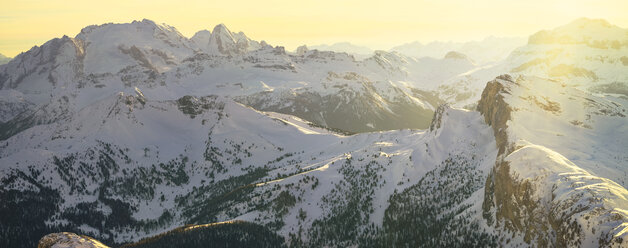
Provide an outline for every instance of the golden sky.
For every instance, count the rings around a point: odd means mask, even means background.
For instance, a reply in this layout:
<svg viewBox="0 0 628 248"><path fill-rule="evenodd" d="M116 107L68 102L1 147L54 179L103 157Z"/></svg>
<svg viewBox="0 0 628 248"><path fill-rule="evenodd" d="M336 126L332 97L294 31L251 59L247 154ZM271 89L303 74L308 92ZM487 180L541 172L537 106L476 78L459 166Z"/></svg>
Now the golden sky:
<svg viewBox="0 0 628 248"><path fill-rule="evenodd" d="M145 18L176 27L183 35L190 37L197 31L203 29L212 29L216 24L223 23L232 31L243 31L254 40L265 40L273 45L282 45L291 50L302 44L313 45L346 41L376 49L388 49L394 46L413 41L429 42L434 40L457 41L478 40L490 35L499 36L527 36L541 29L548 29L565 24L579 17L603 18L620 27L628 27L628 0L381 0L377 1L357 0L318 0L314 1L256 0L239 1L235 0L210 1L160 0L143 1L133 0L110 0L100 1L78 0L0 0L0 53L11 57L53 38L65 35L73 37L85 26L93 24L129 22Z"/></svg>

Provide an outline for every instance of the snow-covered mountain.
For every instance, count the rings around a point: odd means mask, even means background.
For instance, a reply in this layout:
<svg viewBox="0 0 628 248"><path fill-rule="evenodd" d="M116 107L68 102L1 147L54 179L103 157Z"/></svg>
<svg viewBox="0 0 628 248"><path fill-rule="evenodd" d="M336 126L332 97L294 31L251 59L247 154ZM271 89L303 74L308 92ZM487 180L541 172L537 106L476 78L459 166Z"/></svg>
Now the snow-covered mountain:
<svg viewBox="0 0 628 248"><path fill-rule="evenodd" d="M362 59L370 57L375 51L367 47L363 46L356 45L348 42L339 42L329 45L325 44L315 45L309 46L310 49L314 49L322 51L331 51L339 53L345 52L354 56L358 59Z"/></svg>
<svg viewBox="0 0 628 248"><path fill-rule="evenodd" d="M341 203L330 202L316 206L311 203L336 199L333 195L361 196L356 192L367 180L370 188L389 191L400 182L430 170L431 166L413 168L410 156L428 156L424 144L413 143L431 135L425 132L377 133L343 137L309 125L293 117L272 114L268 116L221 97L185 97L175 101L153 101L136 95L114 94L60 122L30 128L6 140L2 150L3 199L23 199L27 195L33 200L17 201L25 207L4 209L22 217L28 207L38 207L40 215L30 214L36 220L47 220L47 226L38 226L44 230L68 228L116 243L124 242L167 229L171 226L194 222L206 223L250 213L241 219L269 224L286 219L287 226L279 225L277 231L286 235L300 222L291 222L299 208L310 216L308 223L326 216L325 212ZM252 183L252 191L246 188L233 201L219 200L231 191ZM336 192L332 186L345 184L343 173L357 184L349 191ZM385 175L392 178L385 184L369 173L382 173L393 164L402 170L391 169ZM17 223L3 222L3 233L20 226L26 220L19 218ZM371 207L381 216L386 206L384 197ZM447 155L439 151L433 159L437 162ZM128 228L137 225L147 225L143 231ZM452 145L460 138L451 133ZM365 173L366 178L354 177L354 173ZM95 222L85 223L85 213ZM485 128L485 139L490 140L489 129ZM426 158L415 162L427 163ZM276 196L279 200L269 201Z"/></svg>
<svg viewBox="0 0 628 248"><path fill-rule="evenodd" d="M549 31L541 31L531 36L527 46L515 50L508 60L511 65L518 65L510 70L515 73L526 74L533 74L562 80L585 89L592 88L591 90L607 93L616 93L612 91L606 92L602 90L612 83L626 84L628 77L626 73L628 69L628 29L621 28L610 24L604 20L599 20L582 18L565 25Z"/></svg>
<svg viewBox="0 0 628 248"><path fill-rule="evenodd" d="M0 154L3 178L2 197L20 207L2 207L3 216L18 216L4 223L2 233L17 233L8 245L49 232L70 231L90 235L112 245L133 241L189 223L207 223L236 220L260 224L260 231L276 233L292 245L325 246L416 244L430 246L578 245L586 247L626 245L626 205L624 140L610 134L608 126L621 133L626 128L625 99L608 96L600 97L554 81L504 75L488 83L476 112L451 108L445 105L438 108L429 129L424 131L405 130L344 136L319 128L293 116L255 111L226 98L216 96L198 97L187 96L175 101L153 101L137 91L134 95L114 94L62 121L25 130L5 141ZM589 117L581 123L571 120L579 117ZM46 220L43 226L28 222ZM539 121L546 121L546 127L539 126ZM545 130L554 130L555 134L547 134Z"/></svg>
<svg viewBox="0 0 628 248"><path fill-rule="evenodd" d="M535 76L558 80L581 89L595 93L628 95L628 44L628 29L618 27L603 20L581 18L563 26L550 30L540 31L530 36L528 44L514 50L505 60L492 65L479 67L453 78L446 80L440 85L439 94L444 101L451 102L456 106L464 106L476 102L480 97L479 93L484 87L486 82L506 72L514 76L520 75ZM455 101L462 98L466 100Z"/></svg>
<svg viewBox="0 0 628 248"><path fill-rule="evenodd" d="M75 38L65 37L55 39L18 56L9 63L0 67L0 91L14 90L24 94L18 98L4 96L16 94L8 92L1 95L2 104L28 107L13 107L3 115L2 137L5 138L23 129L37 124L54 122L100 100L112 92L133 93L133 88L138 87L154 100L174 100L186 95L203 96L213 94L234 98L263 110L293 114L322 126L353 132L414 128L426 128L436 106L442 102L432 91L441 81L475 68L475 64L463 56L451 56L441 59L415 59L396 53L379 51L369 58L359 61L349 54L312 50L303 47L296 53L288 53L281 47L272 47L266 43L252 40L242 33L231 32L222 23L210 31L201 31L188 40L172 27L144 20L125 24L108 24L84 28Z"/></svg>
<svg viewBox="0 0 628 248"><path fill-rule="evenodd" d="M486 182L483 205L483 215L489 225L495 227L495 233L501 242L512 246L534 244L540 246L563 247L621 247L627 244L628 213L626 209L628 192L626 188L627 172L625 149L628 144L623 136L628 126L626 114L627 99L610 96L596 96L577 89L560 82L532 77L514 77L504 75L488 83L477 108L493 128L498 150L498 156Z"/></svg>
<svg viewBox="0 0 628 248"><path fill-rule="evenodd" d="M263 42L261 43L250 39L242 32L236 33L232 32L223 24L218 24L211 33L207 30L203 30L196 33L191 39L203 52L212 55L235 55L244 54L250 51L258 50L264 46L269 46Z"/></svg>
<svg viewBox="0 0 628 248"><path fill-rule="evenodd" d="M32 108L33 104L29 102L24 100L24 94L18 91L14 90L2 90L0 93L0 124L8 121L14 118L16 113L24 112Z"/></svg>
<svg viewBox="0 0 628 248"><path fill-rule="evenodd" d="M21 232L15 238L20 241L27 234L42 234L56 230L71 230L92 236L111 244L131 241L188 223L205 223L235 219L262 224L284 237L296 235L306 244L354 244L356 235L371 237L376 230L367 228L373 223L381 227L387 207L389 195L413 185L427 173L432 177L445 166L465 166L455 170L469 172L460 174L480 178L462 178L451 183L469 180L475 190L479 190L496 152L490 128L484 124L479 114L460 110L449 110L432 131L400 131L343 136L315 127L292 116L258 112L221 97L186 97L173 101L155 101L144 98L139 92L134 95L114 94L60 122L33 127L17 134L4 142L0 156L3 177L2 198L19 204L21 208L2 208L16 218L14 222L3 222L2 233ZM329 232L348 229L356 231L330 240ZM26 213L34 221L46 220L46 225L27 224ZM358 214L353 222L337 219L346 214ZM354 212L356 207L363 211Z"/></svg>
<svg viewBox="0 0 628 248"><path fill-rule="evenodd" d="M467 55L474 61L479 64L485 64L498 62L504 59L515 49L525 44L525 38L519 37L496 37L490 36L480 41L458 42L450 42L435 41L425 44L416 41L394 47L390 50L399 52L405 55L418 58L425 57L442 58L449 52L454 51L463 53Z"/></svg>
<svg viewBox="0 0 628 248"><path fill-rule="evenodd" d="M147 21L86 27L76 38L57 38L18 56L0 69L0 200L0 247L32 247L40 240L47 244L59 242L102 245L91 238L61 232L71 232L90 236L112 246L127 244L131 247L172 246L176 244L202 245L210 240L230 246L367 247L415 246L434 247L572 246L587 247L628 247L628 178L626 96L616 88L624 86L618 60L588 60L600 54L621 58L623 46L611 51L585 44L537 44L538 39L514 52L502 63L481 67L459 51L447 53L442 59L410 57L397 52L376 51L369 59L357 60L349 54L299 48L294 54L216 25L212 31L201 31L188 40L173 28ZM616 27L589 20L580 20L542 36L577 36L590 29L612 33L598 37L615 37ZM524 62L550 55L546 51L577 46L589 55L572 56L565 52L553 60L516 71ZM566 63L595 72L596 78L587 73L550 74L547 69Z"/></svg>

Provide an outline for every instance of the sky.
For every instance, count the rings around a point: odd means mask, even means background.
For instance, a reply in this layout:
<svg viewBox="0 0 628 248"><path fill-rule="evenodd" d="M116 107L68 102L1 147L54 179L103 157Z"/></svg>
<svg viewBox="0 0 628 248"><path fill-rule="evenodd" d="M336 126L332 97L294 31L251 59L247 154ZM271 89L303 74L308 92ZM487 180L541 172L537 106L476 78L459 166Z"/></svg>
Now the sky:
<svg viewBox="0 0 628 248"><path fill-rule="evenodd" d="M53 38L65 35L74 37L83 27L94 24L130 22L134 20L148 19L176 27L184 36L191 37L197 30L210 29L222 22L232 31L242 31L254 40L264 40L273 45L281 45L291 50L302 44L319 45L345 41L375 49L389 49L397 45L414 41L426 43L434 40L447 41L459 41L480 40L488 36L509 37L517 36L526 37L539 30L552 28L566 24L579 17L602 18L621 27L628 27L628 0L388 0L384 1L350 0L292 0L249 0L245 1L231 0L214 1L210 0L176 1L153 0L149 1L124 0L91 1L87 0L0 0L0 53L12 57Z"/></svg>

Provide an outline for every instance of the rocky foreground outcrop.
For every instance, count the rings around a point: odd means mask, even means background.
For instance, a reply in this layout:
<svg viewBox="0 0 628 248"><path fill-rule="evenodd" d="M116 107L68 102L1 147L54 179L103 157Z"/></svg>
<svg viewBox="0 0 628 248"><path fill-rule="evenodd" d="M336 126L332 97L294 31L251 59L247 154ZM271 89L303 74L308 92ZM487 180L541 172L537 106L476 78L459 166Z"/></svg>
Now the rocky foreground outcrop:
<svg viewBox="0 0 628 248"><path fill-rule="evenodd" d="M59 233L52 233L45 236L39 241L38 248L107 248L109 247L90 237L83 235L78 235L73 233L65 232Z"/></svg>
<svg viewBox="0 0 628 248"><path fill-rule="evenodd" d="M608 179L596 176L582 169L560 154L546 147L518 139L516 133L509 129L516 107L510 106L506 98L514 88L526 83L526 79L522 77L515 79L508 75L503 75L488 83L482 94L482 99L478 105L478 111L484 115L486 122L493 127L499 152L495 165L486 182L483 206L483 216L496 231L501 245L527 244L543 247L628 247L628 191L620 185Z"/></svg>

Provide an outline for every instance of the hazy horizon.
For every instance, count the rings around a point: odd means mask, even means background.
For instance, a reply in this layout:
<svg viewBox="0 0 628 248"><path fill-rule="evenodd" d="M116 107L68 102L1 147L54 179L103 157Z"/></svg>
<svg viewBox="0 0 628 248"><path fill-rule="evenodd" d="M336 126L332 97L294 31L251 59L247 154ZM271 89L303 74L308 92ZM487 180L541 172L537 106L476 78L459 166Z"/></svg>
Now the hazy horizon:
<svg viewBox="0 0 628 248"><path fill-rule="evenodd" d="M602 18L615 25L622 27L628 26L628 17L623 12L628 6L628 2L615 0L570 2L562 0L550 1L508 1L486 0L469 2L449 0L436 2L395 0L384 3L355 1L315 1L304 7L303 2L297 3L277 0L260 2L253 1L221 2L179 1L175 3L167 1L111 1L104 3L87 3L80 1L36 1L7 2L0 13L0 53L12 57L48 40L65 35L73 37L85 26L109 23L125 23L146 18L159 23L165 23L176 28L186 37L190 37L196 32L223 23L233 32L242 31L254 40L264 40L273 45L280 45L291 51L302 44L315 45L346 42L376 50L387 50L395 46L416 41L426 44L432 41L444 41L463 42L483 39L488 36L505 37L526 37L540 30L553 28L583 17L594 19Z"/></svg>
<svg viewBox="0 0 628 248"><path fill-rule="evenodd" d="M263 40L269 42L270 45L275 46L283 46L289 51L295 51L300 46L305 45L308 47L332 46L345 44L368 49L374 51L381 50L388 51L399 46L413 44L418 42L423 45L442 42L443 43L456 43L479 42L489 38L508 39L526 39L530 35L520 36L510 36L488 35L482 38L465 40L431 40L427 41L415 40L401 41L398 43L385 47L372 47L368 45L359 43L361 41L343 40L328 42L315 43L309 42L304 42L303 44L291 46L287 46L281 43L272 43L264 39L257 39L248 35L246 31L242 30L232 30L229 25L222 23L233 32L242 32L254 40L261 41ZM0 51L0 54L10 58L13 58L23 52L26 52L33 47L42 45L49 40L62 37L64 35L71 37L73 37L80 32L80 30L74 34L65 34L54 37L37 44L34 44L26 49L10 56L8 53L4 53ZM148 18L141 18L139 19L131 20L127 22L113 22L113 24L128 23L135 21L140 21ZM195 34L187 35L182 33L186 38L190 38ZM109 24L107 23L102 23L98 24L89 24L92 25L98 25ZM205 30L211 31L212 27L205 28ZM167 23L162 23L155 21L158 24L169 24ZM90 26L88 24L84 27ZM197 31L204 30L202 29Z"/></svg>
<svg viewBox="0 0 628 248"><path fill-rule="evenodd" d="M15 58L0 58L0 248L65 247L203 248L208 247L535 247L628 248L628 36L628 0L513 0L265 1L113 0L106 2L67 0L3 0L0 12L0 52Z"/></svg>

